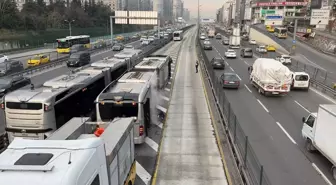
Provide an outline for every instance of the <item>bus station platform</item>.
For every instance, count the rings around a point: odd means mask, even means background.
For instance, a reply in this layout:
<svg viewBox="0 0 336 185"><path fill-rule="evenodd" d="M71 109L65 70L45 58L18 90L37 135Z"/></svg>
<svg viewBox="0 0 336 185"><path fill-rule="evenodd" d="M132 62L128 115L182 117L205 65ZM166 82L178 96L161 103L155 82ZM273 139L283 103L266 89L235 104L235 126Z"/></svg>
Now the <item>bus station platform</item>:
<svg viewBox="0 0 336 185"><path fill-rule="evenodd" d="M172 84L173 85L172 94L164 125L163 137L161 142L156 170L152 181L152 185L221 185L227 185L228 183L226 178L221 156L217 144L212 123L211 118L202 81L202 77L201 72L195 73L195 61L197 60L196 49L196 29L192 28L185 36L182 44L181 51L178 59L175 79Z"/></svg>

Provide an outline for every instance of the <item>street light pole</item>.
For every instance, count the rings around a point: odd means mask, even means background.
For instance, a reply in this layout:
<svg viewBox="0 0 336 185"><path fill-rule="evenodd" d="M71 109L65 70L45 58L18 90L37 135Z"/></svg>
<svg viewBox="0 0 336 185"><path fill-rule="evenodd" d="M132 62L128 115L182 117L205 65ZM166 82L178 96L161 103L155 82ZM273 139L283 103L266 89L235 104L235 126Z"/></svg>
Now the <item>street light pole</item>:
<svg viewBox="0 0 336 185"><path fill-rule="evenodd" d="M72 34L72 28L71 23L75 21L76 20L70 20L72 21L67 20L63 20L68 23L69 29L70 36L69 34L70 37Z"/></svg>

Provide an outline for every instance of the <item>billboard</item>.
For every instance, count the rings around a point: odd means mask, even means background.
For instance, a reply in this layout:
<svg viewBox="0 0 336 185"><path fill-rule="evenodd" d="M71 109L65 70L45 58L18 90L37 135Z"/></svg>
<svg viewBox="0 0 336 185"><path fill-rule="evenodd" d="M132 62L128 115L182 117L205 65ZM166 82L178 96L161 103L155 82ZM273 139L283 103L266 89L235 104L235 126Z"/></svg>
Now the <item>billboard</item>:
<svg viewBox="0 0 336 185"><path fill-rule="evenodd" d="M254 6L261 7L279 6L307 6L308 4L308 2L259 2L255 4L254 5Z"/></svg>
<svg viewBox="0 0 336 185"><path fill-rule="evenodd" d="M147 25L157 25L158 23L158 12L156 11L115 11L115 23L118 24L127 24L127 19L129 20L128 24Z"/></svg>

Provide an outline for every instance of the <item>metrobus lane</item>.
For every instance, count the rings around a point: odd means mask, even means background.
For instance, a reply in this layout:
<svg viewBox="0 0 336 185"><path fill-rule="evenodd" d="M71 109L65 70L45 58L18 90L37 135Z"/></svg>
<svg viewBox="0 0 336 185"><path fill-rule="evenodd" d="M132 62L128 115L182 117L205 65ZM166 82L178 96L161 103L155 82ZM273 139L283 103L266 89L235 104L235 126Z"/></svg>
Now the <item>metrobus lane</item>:
<svg viewBox="0 0 336 185"><path fill-rule="evenodd" d="M38 72L37 72L27 76L31 78L32 83L37 85L42 84L46 81L66 73L71 72L71 70L76 69L74 68L68 68L65 64L61 65L59 66L61 67L51 68L44 71ZM107 57L111 57L118 52L110 50L105 50L98 53L93 53L91 56L91 63L101 60ZM138 41L131 44L135 47L139 47L140 43L140 41ZM148 51L151 46L147 46L139 49L143 49L144 52Z"/></svg>
<svg viewBox="0 0 336 185"><path fill-rule="evenodd" d="M238 57L237 60L227 60L227 61L235 71L241 77L245 87L244 88L254 97L258 100L259 106L263 107L266 113L271 115L276 122L275 122L280 132L287 137L290 142L299 149L301 150L301 153L305 155L304 159L308 159L307 162L310 161L311 165L316 165L322 172L323 176L326 176L328 180L333 182L330 171L331 165L324 157L319 154L313 154L305 152L305 144L302 138L301 133L302 124L301 120L303 116L307 116L309 111L316 111L319 104L330 104L331 102L324 97L319 95L316 90L309 90L308 92L300 91L294 91L290 92L287 96L281 97L265 97L264 95L260 95L254 87L250 84L248 71L247 66L252 65L256 58L242 58ZM218 43L214 43L214 47L218 50L223 50L224 46ZM302 168L306 170L306 168L299 167Z"/></svg>

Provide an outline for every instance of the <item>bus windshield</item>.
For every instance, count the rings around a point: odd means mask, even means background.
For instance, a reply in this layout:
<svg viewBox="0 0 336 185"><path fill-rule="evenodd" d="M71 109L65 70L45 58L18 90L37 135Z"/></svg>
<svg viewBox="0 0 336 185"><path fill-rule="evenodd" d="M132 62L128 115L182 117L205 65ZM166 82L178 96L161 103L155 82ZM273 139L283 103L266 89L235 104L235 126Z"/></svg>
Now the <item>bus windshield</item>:
<svg viewBox="0 0 336 185"><path fill-rule="evenodd" d="M68 42L67 41L63 42L59 41L58 44L57 48L69 48L70 46Z"/></svg>
<svg viewBox="0 0 336 185"><path fill-rule="evenodd" d="M100 116L103 121L106 120L112 120L117 117L137 117L138 115L138 106L137 102L134 106L133 102L127 102L125 103L120 104L112 103L105 103L104 105L100 104L99 105L99 110Z"/></svg>

